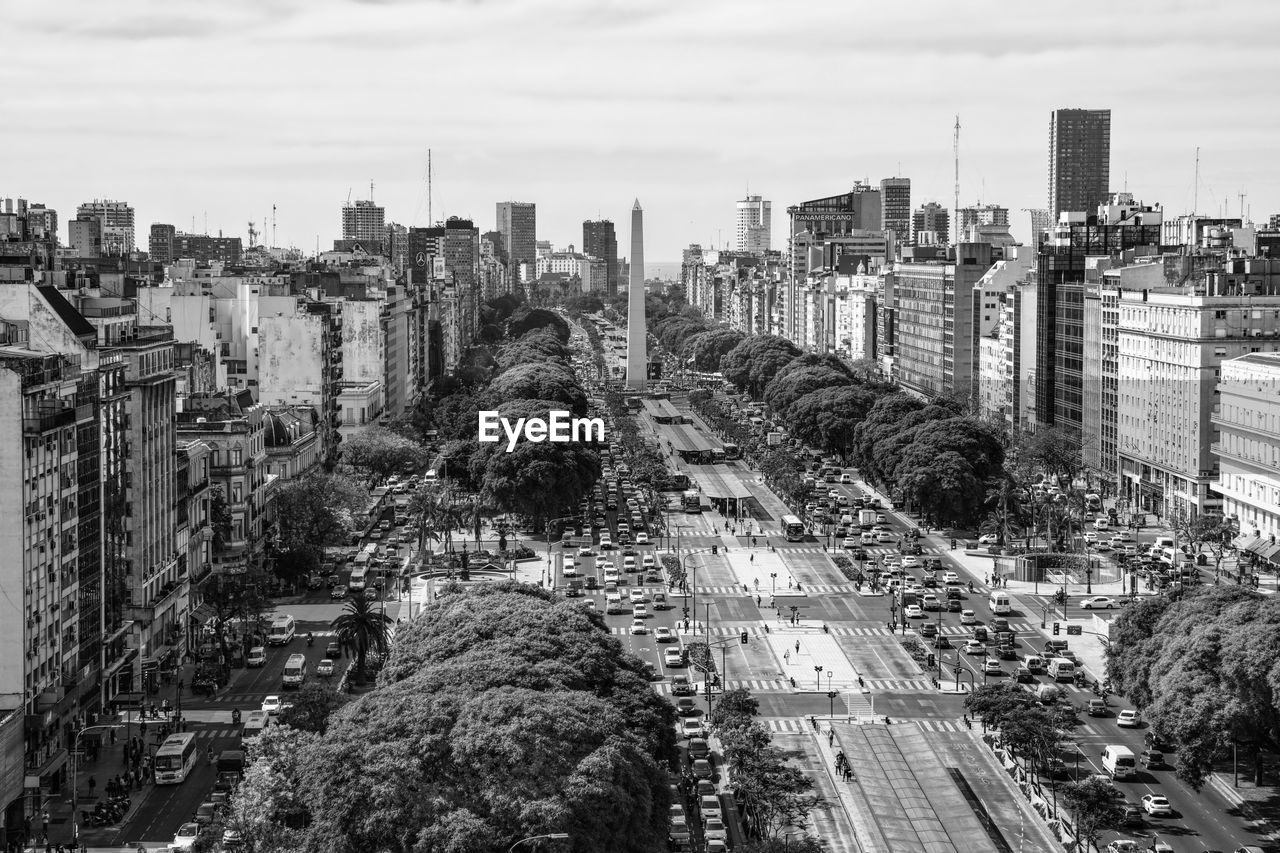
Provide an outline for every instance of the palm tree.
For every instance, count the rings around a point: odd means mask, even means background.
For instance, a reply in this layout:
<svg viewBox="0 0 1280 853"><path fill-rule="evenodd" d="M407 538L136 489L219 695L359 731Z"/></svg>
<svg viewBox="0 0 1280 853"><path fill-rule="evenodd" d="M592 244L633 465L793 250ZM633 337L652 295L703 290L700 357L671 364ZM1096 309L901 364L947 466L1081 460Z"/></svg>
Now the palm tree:
<svg viewBox="0 0 1280 853"><path fill-rule="evenodd" d="M427 543L439 541L438 525L439 509L438 511L439 491L423 489L414 493L410 500L408 508L409 512L416 517L415 527L417 535L419 553L425 552Z"/></svg>
<svg viewBox="0 0 1280 853"><path fill-rule="evenodd" d="M393 620L383 612L373 610L371 601L361 595L347 600L343 612L330 624L344 648L355 651L357 676L360 683L364 683L368 651L373 650L384 657L389 649L389 628Z"/></svg>

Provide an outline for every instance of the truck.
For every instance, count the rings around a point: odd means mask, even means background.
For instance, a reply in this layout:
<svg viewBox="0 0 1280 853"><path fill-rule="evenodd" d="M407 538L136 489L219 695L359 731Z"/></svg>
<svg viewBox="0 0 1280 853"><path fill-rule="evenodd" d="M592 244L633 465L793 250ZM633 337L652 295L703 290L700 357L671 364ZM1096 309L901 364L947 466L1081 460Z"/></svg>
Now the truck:
<svg viewBox="0 0 1280 853"><path fill-rule="evenodd" d="M875 526L877 522L877 512L873 509L863 509L858 511L857 519L859 526L863 529L869 529Z"/></svg>

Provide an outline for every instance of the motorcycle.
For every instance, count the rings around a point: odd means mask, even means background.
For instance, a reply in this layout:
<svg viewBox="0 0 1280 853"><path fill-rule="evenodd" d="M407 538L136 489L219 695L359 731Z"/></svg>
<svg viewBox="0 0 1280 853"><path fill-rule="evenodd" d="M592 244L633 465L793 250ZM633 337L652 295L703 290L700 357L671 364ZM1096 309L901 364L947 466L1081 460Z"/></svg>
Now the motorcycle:
<svg viewBox="0 0 1280 853"><path fill-rule="evenodd" d="M308 632L307 639L307 646L309 647L313 646L314 642L314 638L312 634Z"/></svg>

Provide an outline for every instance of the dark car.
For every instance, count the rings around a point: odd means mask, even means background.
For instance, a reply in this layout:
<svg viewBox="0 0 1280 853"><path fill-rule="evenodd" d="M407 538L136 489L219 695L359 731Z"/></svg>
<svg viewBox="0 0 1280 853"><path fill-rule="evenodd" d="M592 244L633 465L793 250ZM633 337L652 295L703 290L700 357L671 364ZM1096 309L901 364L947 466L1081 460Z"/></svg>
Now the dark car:
<svg viewBox="0 0 1280 853"><path fill-rule="evenodd" d="M920 633L922 637L933 637L938 635L938 626L934 623L930 622L921 626Z"/></svg>
<svg viewBox="0 0 1280 853"><path fill-rule="evenodd" d="M676 706L677 714L681 716L694 716L700 714L696 699L692 697L681 697L677 699Z"/></svg>
<svg viewBox="0 0 1280 853"><path fill-rule="evenodd" d="M939 635L934 638L933 646L939 649L952 648L952 644L946 635Z"/></svg>
<svg viewBox="0 0 1280 853"><path fill-rule="evenodd" d="M963 608L962 601L958 598L949 598L947 602L947 612L957 613L962 612Z"/></svg>
<svg viewBox="0 0 1280 853"><path fill-rule="evenodd" d="M1148 768L1163 768L1167 767L1165 756L1163 751L1158 749L1146 749L1141 754L1143 765Z"/></svg>
<svg viewBox="0 0 1280 853"><path fill-rule="evenodd" d="M336 659L342 657L342 648L340 642L332 641L327 644L325 653L325 657Z"/></svg>
<svg viewBox="0 0 1280 853"><path fill-rule="evenodd" d="M1035 676L1024 666L1019 666L1014 673L1015 680L1020 683L1031 683L1035 682Z"/></svg>
<svg viewBox="0 0 1280 853"><path fill-rule="evenodd" d="M948 601L960 601L962 598L962 593L958 588L952 587L946 590L946 596Z"/></svg>

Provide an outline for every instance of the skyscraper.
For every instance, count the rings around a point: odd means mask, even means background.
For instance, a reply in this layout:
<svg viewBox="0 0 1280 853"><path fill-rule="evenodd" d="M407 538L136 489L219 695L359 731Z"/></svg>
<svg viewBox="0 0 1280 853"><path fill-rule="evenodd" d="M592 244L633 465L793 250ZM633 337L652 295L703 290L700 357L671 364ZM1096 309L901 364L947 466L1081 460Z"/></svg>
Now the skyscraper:
<svg viewBox="0 0 1280 853"><path fill-rule="evenodd" d="M521 262L533 263L537 259L536 246L536 205L532 203L511 201L496 203L496 228L503 236L503 246L514 279Z"/></svg>
<svg viewBox="0 0 1280 853"><path fill-rule="evenodd" d="M385 208L376 204L371 200L357 200L349 204L345 204L342 209L342 230L343 240L376 241L380 243L386 241Z"/></svg>
<svg viewBox="0 0 1280 853"><path fill-rule="evenodd" d="M604 260L606 264L606 274L607 282L606 293L610 295L616 294L618 289L619 269L617 250L617 243L614 225L610 220L585 220L583 224L583 253Z"/></svg>
<svg viewBox="0 0 1280 853"><path fill-rule="evenodd" d="M911 182L909 178L895 177L882 179L880 183L881 203L881 220L882 228L887 231L891 230L895 232L896 239L900 245L909 242L911 231Z"/></svg>
<svg viewBox="0 0 1280 853"><path fill-rule="evenodd" d="M1051 113L1049 156L1049 211L1055 223L1062 211L1092 213L1108 199L1111 110L1060 109Z"/></svg>
<svg viewBox="0 0 1280 853"><path fill-rule="evenodd" d="M109 200L96 200L80 205L77 209L77 219L83 220L92 219L98 222L101 252L105 255L122 255L131 253L135 249L134 209L125 202Z"/></svg>
<svg viewBox="0 0 1280 853"><path fill-rule="evenodd" d="M950 215L947 209L937 202L929 202L916 210L912 217L912 244L917 246L926 245L946 245L949 240L949 223Z"/></svg>
<svg viewBox="0 0 1280 853"><path fill-rule="evenodd" d="M771 246L771 202L764 200L759 195L751 195L736 203L736 235L737 247L741 252L762 253L768 251Z"/></svg>
<svg viewBox="0 0 1280 853"><path fill-rule="evenodd" d="M643 233L643 212L637 198L632 211L630 268L628 290L627 357L626 384L631 388L644 388L647 381L647 346L645 308Z"/></svg>

